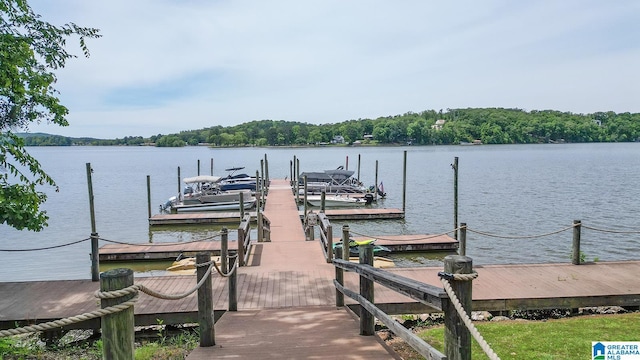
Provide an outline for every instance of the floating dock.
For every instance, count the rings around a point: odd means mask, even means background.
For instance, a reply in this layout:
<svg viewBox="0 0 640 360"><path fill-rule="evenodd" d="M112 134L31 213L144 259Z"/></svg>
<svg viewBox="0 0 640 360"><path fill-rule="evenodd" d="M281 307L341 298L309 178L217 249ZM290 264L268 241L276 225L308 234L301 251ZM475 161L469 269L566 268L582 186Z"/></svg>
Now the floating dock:
<svg viewBox="0 0 640 360"><path fill-rule="evenodd" d="M220 224L239 223L241 218L239 212L220 212L210 211L212 212L192 213L164 214L156 214L149 218L149 226L176 225ZM256 216L256 212L253 211L249 213L254 220Z"/></svg>
<svg viewBox="0 0 640 360"><path fill-rule="evenodd" d="M215 255L220 255L221 245L221 241L214 241L209 240L205 241L182 243L140 244L110 244L102 246L99 250L99 262L120 261L163 260L174 260L180 255L187 257L195 257L198 252L208 251Z"/></svg>

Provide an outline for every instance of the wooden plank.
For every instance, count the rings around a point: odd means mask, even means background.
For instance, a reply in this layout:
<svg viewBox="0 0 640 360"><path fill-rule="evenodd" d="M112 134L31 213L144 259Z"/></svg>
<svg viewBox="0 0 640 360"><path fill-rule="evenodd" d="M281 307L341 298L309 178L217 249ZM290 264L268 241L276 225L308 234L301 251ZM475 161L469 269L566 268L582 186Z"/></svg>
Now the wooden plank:
<svg viewBox="0 0 640 360"><path fill-rule="evenodd" d="M300 309L293 308L262 310L250 310L234 313L226 313L216 325L216 347L197 348L186 358L190 360L211 359L238 359L326 359L347 358L355 360L368 359L394 359L381 344L376 336L358 336L357 322L344 310L333 307L314 308Z"/></svg>

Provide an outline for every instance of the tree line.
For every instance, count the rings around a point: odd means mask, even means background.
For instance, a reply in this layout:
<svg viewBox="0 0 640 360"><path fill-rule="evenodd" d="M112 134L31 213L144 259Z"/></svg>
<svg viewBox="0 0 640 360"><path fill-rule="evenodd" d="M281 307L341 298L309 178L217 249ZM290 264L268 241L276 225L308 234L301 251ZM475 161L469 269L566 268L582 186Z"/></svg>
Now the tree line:
<svg viewBox="0 0 640 360"><path fill-rule="evenodd" d="M404 114L373 119L360 119L331 124L316 124L279 120L259 120L228 127L216 126L165 135L159 134L146 138L135 136L116 139L67 138L53 135L31 136L24 139L27 146L50 145L154 145L160 147L175 147L204 144L212 146L303 146L335 143L336 136L345 143L437 145L456 144L479 140L484 144L520 144L562 142L621 142L640 141L640 113L599 112L585 115L551 110L537 110L527 111L519 109L491 108L468 108L464 109L430 110L417 113L409 112Z"/></svg>

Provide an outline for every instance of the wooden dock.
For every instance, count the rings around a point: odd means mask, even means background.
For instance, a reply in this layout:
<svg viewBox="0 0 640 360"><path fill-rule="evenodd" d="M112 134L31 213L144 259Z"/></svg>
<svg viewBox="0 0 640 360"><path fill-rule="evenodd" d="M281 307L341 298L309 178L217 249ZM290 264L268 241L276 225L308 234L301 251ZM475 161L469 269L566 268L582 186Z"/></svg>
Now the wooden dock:
<svg viewBox="0 0 640 360"><path fill-rule="evenodd" d="M199 225L222 224L236 224L240 222L240 212L225 212L209 211L211 212L191 213L163 214L156 214L151 216L148 221L150 226L182 225ZM256 211L250 212L253 219L256 217Z"/></svg>
<svg viewBox="0 0 640 360"><path fill-rule="evenodd" d="M409 234L405 235L384 235L364 237L362 236L354 236L354 240L375 239L375 244L384 246L390 249L392 253L417 252L431 252L436 251L451 252L456 251L459 247L459 241L447 235L415 234ZM341 238L335 238L333 242L340 242Z"/></svg>
<svg viewBox="0 0 640 360"><path fill-rule="evenodd" d="M108 244L99 248L99 262L118 261L172 260L181 255L184 257L195 257L197 253L205 251L210 252L214 255L220 255L221 245L221 241L196 241L198 242L178 243L165 243L155 244L151 243L141 244Z"/></svg>
<svg viewBox="0 0 640 360"><path fill-rule="evenodd" d="M247 266L238 269L238 313L224 313L216 325L217 346L197 349L188 359L194 360L214 357L254 358L259 345L261 358L308 358L316 355L328 358L392 358L390 354L375 338L359 336L355 322L349 323L347 312L335 309L334 267L326 262L319 241L306 241L293 196L286 182L273 180L265 211L271 222L271 242L254 244ZM640 306L640 285L636 274L640 273L640 260L573 265L569 263L555 264L529 264L474 266L479 276L473 283L473 309L495 311L616 305L621 306ZM99 283L88 280L7 282L0 284L0 328L5 329L25 324L45 322L96 310L100 304L92 295L99 287ZM134 309L136 325L156 325L160 319L165 324L177 324L198 321L196 293L177 301L162 300L142 294ZM432 311L424 305L376 284L375 289L376 304L390 314L424 313ZM178 294L192 288L196 283L195 275L178 276L136 277L135 282L164 293ZM393 273L441 287L437 273L443 268L389 268ZM213 279L214 308L218 318L228 307L227 279L216 275ZM359 289L358 274L346 273L345 284L348 289ZM99 328L99 322L95 320L69 326L75 328ZM250 338L243 349L237 340L241 338ZM320 340L328 340L344 340L327 343ZM357 339L367 343L353 343ZM336 328L338 319L342 324Z"/></svg>

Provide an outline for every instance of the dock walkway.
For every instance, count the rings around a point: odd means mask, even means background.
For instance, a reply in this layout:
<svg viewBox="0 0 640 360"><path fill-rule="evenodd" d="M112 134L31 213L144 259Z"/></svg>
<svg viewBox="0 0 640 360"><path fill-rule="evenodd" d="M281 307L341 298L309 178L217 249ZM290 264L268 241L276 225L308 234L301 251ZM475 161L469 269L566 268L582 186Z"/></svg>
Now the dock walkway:
<svg viewBox="0 0 640 360"><path fill-rule="evenodd" d="M292 193L286 182L273 180L265 211L271 222L271 242L257 243L253 246L248 266L238 269L238 313L225 313L216 325L217 346L193 352L191 359L199 359L201 351L210 356L230 356L231 349L239 346L230 336L256 337L245 346L258 346L256 342L262 338L266 356L266 344L271 344L275 356L288 358L301 357L328 349L322 341L341 338L347 346L355 346L350 341L362 338L356 329L346 330L354 324L344 321L345 335L320 334L321 328L339 332L321 321L335 317L346 320L348 316L345 310L333 312L335 308L334 267L325 261L319 241L306 241ZM571 308L612 305L627 306L640 306L640 285L636 274L640 273L640 260L573 265L569 263L555 264L530 264L474 266L480 277L473 282L473 309L495 311L522 309ZM6 329L21 324L45 322L96 310L100 304L92 295L99 287L99 283L88 280L4 282L0 285L0 329ZM160 300L143 294L134 309L136 325L155 325L160 319L166 324L197 322L197 300L195 293L179 301ZM375 290L375 303L390 314L429 312L427 307L377 284ZM170 276L136 277L135 282L161 292L179 294L195 286L196 278L192 276ZM388 269L394 273L440 287L438 267ZM284 351L290 344L294 332L311 333L317 347L296 355ZM226 279L213 276L214 309L218 315L228 308ZM373 354L359 355L358 350L337 349L334 357L373 358ZM358 289L358 274L348 273L344 277L347 289ZM244 313L253 324L240 329L239 321ZM384 356L390 356L382 346L371 343L363 346L374 346ZM77 324L76 327L96 328L96 321ZM258 333L263 324L271 333ZM253 357L249 352L242 356ZM306 327L299 322L306 320Z"/></svg>

